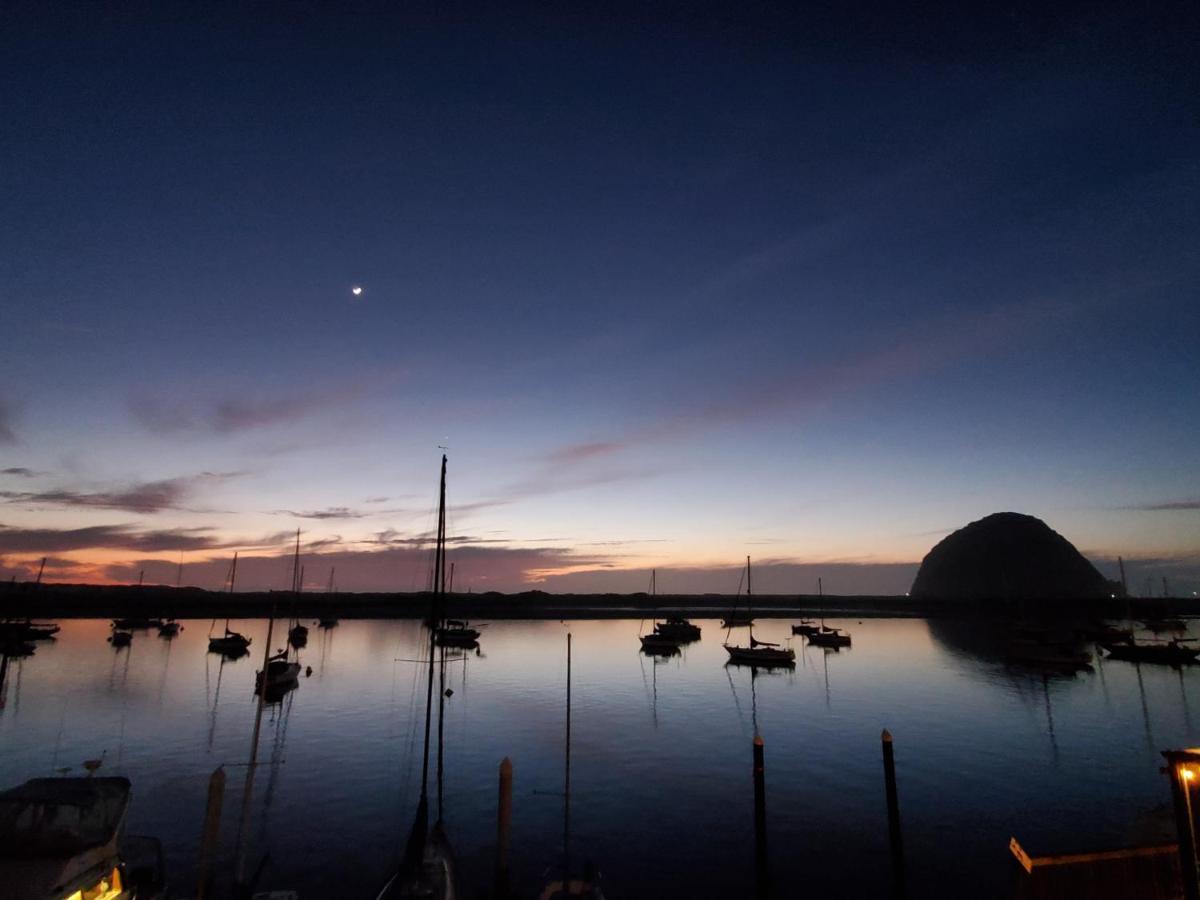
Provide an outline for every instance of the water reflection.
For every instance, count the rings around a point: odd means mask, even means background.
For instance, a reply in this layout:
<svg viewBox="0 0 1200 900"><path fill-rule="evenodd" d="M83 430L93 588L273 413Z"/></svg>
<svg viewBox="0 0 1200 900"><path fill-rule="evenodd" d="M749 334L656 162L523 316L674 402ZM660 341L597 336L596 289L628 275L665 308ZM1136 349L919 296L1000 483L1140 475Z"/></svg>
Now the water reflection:
<svg viewBox="0 0 1200 900"><path fill-rule="evenodd" d="M738 895L752 879L753 854L749 740L758 731L766 742L769 829L778 872L783 854L811 892L870 897L887 890L886 873L855 861L887 858L878 734L886 726L896 738L902 812L915 896L938 896L941 884L1005 884L1007 839L1014 832L1032 852L1072 852L1119 845L1169 797L1158 771L1158 749L1196 743L1189 700L1197 670L1097 661L1095 672L1072 676L1011 667L995 637L943 622L868 619L854 626L853 649L800 648L793 671L727 666L717 628L669 658L639 652L637 619L569 623L574 636L573 831L603 868L610 895L626 897ZM58 641L40 644L34 656L8 659L0 719L0 786L99 762L101 774L127 774L135 783L130 828L162 837L173 882L193 885L208 778L218 764L244 775L255 718L254 675L262 660L208 654L206 621L188 623L173 641L138 631L129 647L114 652L107 621L66 621ZM416 622L343 621L313 634L300 662L313 676L263 710L258 790L251 797L249 869L270 852L270 881L308 893L366 896L389 868L419 789L424 690L421 629ZM542 621L491 623L480 652L447 653L444 798L461 862L486 887L496 836L496 765L507 755L515 763L511 879L522 896L535 892L561 832L561 805L535 790L555 790L561 767L566 624ZM216 864L219 885L229 885L243 786L231 777ZM790 621L760 619L755 632L771 642L790 639ZM263 648L266 621L241 619L229 626Z"/></svg>

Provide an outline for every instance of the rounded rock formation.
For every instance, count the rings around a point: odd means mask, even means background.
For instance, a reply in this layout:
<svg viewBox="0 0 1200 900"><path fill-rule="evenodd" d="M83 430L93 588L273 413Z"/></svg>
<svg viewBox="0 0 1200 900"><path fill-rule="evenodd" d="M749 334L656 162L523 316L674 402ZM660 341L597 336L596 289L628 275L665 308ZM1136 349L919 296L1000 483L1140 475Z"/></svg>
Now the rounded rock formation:
<svg viewBox="0 0 1200 900"><path fill-rule="evenodd" d="M1087 599L1109 597L1110 585L1091 563L1066 539L1035 517L1012 512L994 513L954 532L933 547L923 560L910 592L912 597L931 599L1007 600L1014 599Z"/></svg>

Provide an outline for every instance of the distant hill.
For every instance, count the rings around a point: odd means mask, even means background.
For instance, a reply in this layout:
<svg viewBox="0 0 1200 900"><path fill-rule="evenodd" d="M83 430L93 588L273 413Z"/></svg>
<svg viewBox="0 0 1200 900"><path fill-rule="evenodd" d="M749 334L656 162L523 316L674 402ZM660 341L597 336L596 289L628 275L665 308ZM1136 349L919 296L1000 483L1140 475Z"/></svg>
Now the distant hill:
<svg viewBox="0 0 1200 900"><path fill-rule="evenodd" d="M1001 512L971 523L949 535L932 548L923 560L910 592L914 599L1008 600L1013 599L1084 599L1109 597L1111 586L1092 564L1065 538L1036 517L1012 512Z"/></svg>

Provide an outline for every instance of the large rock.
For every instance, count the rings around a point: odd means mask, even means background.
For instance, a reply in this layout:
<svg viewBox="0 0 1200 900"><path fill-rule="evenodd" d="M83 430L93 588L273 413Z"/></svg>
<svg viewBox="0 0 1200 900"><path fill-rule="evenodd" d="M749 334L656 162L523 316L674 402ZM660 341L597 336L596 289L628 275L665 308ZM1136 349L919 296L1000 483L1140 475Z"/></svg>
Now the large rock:
<svg viewBox="0 0 1200 900"><path fill-rule="evenodd" d="M953 532L933 547L923 560L911 590L912 597L944 599L1075 599L1108 597L1111 586L1089 561L1066 539L1035 517L1011 512L993 514Z"/></svg>

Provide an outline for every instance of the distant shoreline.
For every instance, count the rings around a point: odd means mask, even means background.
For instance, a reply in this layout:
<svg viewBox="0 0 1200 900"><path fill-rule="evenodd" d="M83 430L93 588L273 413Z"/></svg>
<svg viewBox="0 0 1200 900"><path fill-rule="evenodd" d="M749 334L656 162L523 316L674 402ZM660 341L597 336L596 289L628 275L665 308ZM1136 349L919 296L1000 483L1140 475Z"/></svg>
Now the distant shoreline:
<svg viewBox="0 0 1200 900"><path fill-rule="evenodd" d="M292 614L294 601L290 592L251 592L230 594L190 587L71 585L21 583L0 590L4 617L67 618L101 618L132 615L189 618L218 616L251 617ZM1200 615L1200 602L1193 598L991 600L914 598L901 595L814 596L816 595L754 595L754 615L764 618L831 616L946 617L1063 615L1120 618L1128 612L1136 618L1160 615ZM447 615L460 618L529 619L630 618L679 613L699 618L722 618L735 604L744 609L747 598L724 595L561 594L530 591L518 593L451 594L447 601ZM373 593L303 594L293 608L304 618L328 613L347 618L423 618L428 614L432 598L428 592L409 593Z"/></svg>

